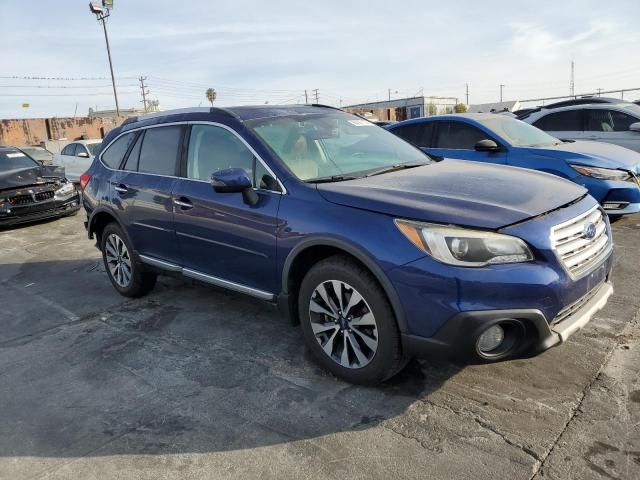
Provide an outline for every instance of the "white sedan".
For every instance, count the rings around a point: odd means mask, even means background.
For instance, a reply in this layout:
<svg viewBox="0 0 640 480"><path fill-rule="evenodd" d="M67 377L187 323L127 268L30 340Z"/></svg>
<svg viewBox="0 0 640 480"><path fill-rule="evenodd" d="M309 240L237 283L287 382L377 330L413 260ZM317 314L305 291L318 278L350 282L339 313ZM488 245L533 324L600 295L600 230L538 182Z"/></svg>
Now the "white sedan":
<svg viewBox="0 0 640 480"><path fill-rule="evenodd" d="M87 171L93 161L94 156L99 150L102 142L99 138L94 140L78 140L67 145L58 153L54 154L53 164L65 167L66 176L71 182L78 183L80 180L80 175Z"/></svg>

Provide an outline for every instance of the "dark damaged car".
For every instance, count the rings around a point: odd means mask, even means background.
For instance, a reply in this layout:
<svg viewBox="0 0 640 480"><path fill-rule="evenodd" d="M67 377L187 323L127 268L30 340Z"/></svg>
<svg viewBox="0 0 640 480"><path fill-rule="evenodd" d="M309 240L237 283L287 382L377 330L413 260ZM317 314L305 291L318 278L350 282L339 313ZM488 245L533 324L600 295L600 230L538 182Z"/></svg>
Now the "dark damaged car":
<svg viewBox="0 0 640 480"><path fill-rule="evenodd" d="M73 183L66 180L63 167L43 166L22 151L14 147L0 146L0 227L35 221L74 214L79 210L80 206L79 194Z"/></svg>

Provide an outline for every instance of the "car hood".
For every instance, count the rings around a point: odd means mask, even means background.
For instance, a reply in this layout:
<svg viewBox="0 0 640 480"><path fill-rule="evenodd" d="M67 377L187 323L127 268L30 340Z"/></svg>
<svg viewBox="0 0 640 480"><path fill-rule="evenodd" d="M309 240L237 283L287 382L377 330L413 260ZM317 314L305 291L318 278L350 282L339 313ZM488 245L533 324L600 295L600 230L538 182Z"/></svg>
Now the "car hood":
<svg viewBox="0 0 640 480"><path fill-rule="evenodd" d="M556 146L541 148L534 148L528 149L532 153L545 156L562 159L571 163L603 168L631 170L636 173L640 173L640 153L634 151L620 146L601 142L589 141L574 141L560 144Z"/></svg>
<svg viewBox="0 0 640 480"><path fill-rule="evenodd" d="M584 188L555 176L544 173L512 167L491 165L476 162L447 159L438 163L365 178L317 185L319 193L327 200L333 203L421 221L468 226L489 229L497 229L558 208L584 196L587 192Z"/></svg>
<svg viewBox="0 0 640 480"><path fill-rule="evenodd" d="M53 166L36 166L30 168L18 169L0 172L0 190L4 190L17 188L46 183L52 179L58 180L64 178L64 168Z"/></svg>

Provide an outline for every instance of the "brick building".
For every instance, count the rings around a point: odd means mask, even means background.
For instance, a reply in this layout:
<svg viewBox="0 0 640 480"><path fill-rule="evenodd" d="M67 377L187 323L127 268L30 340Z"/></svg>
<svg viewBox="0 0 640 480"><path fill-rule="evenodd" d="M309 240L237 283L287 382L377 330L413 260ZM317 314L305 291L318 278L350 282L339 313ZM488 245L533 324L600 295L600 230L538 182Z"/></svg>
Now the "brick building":
<svg viewBox="0 0 640 480"><path fill-rule="evenodd" d="M38 145L45 144L55 152L60 146L72 141L83 138L104 138L107 132L119 124L115 118L94 117L60 118L54 117L52 118L28 119L6 119L0 120L0 144L17 146L26 145Z"/></svg>

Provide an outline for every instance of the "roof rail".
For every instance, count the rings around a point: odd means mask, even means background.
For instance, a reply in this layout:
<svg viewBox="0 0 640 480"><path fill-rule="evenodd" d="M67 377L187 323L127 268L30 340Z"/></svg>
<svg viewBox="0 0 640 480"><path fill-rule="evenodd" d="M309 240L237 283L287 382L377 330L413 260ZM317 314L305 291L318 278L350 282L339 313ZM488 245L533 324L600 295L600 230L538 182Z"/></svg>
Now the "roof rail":
<svg viewBox="0 0 640 480"><path fill-rule="evenodd" d="M326 108L342 111L344 110L341 108L329 105L316 103L311 103L313 104L305 104L308 106L318 107L322 108Z"/></svg>

